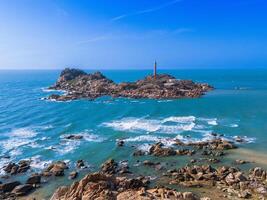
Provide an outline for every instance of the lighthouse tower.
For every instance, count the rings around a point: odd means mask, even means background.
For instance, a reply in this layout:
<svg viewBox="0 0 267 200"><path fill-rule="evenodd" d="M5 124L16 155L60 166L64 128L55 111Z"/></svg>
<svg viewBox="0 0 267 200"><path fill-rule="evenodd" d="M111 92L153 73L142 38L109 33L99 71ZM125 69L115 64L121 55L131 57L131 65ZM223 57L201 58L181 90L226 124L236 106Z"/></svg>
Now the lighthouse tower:
<svg viewBox="0 0 267 200"><path fill-rule="evenodd" d="M154 79L158 78L157 77L157 62L155 60L154 67Z"/></svg>

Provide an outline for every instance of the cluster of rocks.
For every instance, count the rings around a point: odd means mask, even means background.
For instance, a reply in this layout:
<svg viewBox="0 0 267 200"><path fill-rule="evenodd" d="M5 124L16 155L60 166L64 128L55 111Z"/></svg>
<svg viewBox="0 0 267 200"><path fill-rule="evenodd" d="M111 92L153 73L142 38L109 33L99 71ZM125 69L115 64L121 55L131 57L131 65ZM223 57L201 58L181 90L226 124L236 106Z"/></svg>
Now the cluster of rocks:
<svg viewBox="0 0 267 200"><path fill-rule="evenodd" d="M128 162L126 161L124 161L120 163L115 162L114 159L110 159L108 160L104 163L101 165L101 169L100 171L105 174L111 175L118 174L130 174L131 172L129 170Z"/></svg>
<svg viewBox="0 0 267 200"><path fill-rule="evenodd" d="M149 152L150 155L159 156L167 156L184 155L190 155L190 156L194 154L195 152L194 150L184 149L180 149L176 150L171 147L164 147L164 146L161 142L155 144L150 147Z"/></svg>
<svg viewBox="0 0 267 200"><path fill-rule="evenodd" d="M79 99L83 98L90 99L94 99L98 97L105 96L119 97L138 98L168 99L187 98L193 98L202 96L206 92L212 90L212 87L207 84L199 84L189 80L178 80L174 77L170 75L165 74L159 75L155 78L152 76L148 76L141 80L134 82L130 82L117 84L111 80L105 77L102 73L98 72L92 74L88 74L81 70L77 69L72 69L66 68L61 72L60 76L55 85L50 87L49 89L61 90L65 90L68 94L62 95L52 94L47 98L59 101L63 101Z"/></svg>
<svg viewBox="0 0 267 200"><path fill-rule="evenodd" d="M64 176L64 170L67 169L68 169L68 167L66 163L62 161L59 161L55 162L51 164L46 168L43 170L42 175L43 176L47 177L52 176Z"/></svg>
<svg viewBox="0 0 267 200"><path fill-rule="evenodd" d="M14 175L19 173L23 173L28 171L30 168L30 161L28 160L22 160L17 163L11 162L6 165L3 169L7 174Z"/></svg>
<svg viewBox="0 0 267 200"><path fill-rule="evenodd" d="M194 147L198 149L202 149L217 150L225 150L234 149L238 147L232 142L231 141L225 140L221 138L216 138L209 141L197 142L193 142L185 143L179 140L176 140L176 145L183 146L190 146Z"/></svg>
<svg viewBox="0 0 267 200"><path fill-rule="evenodd" d="M118 172L119 164L112 159L105 162L101 167L100 172L93 173L86 176L78 182L74 182L70 187L65 186L58 188L50 200L67 200L86 199L95 200L93 199L118 200L132 199L147 200L161 200L159 199L174 200L178 199L185 200L194 200L199 199L193 193L189 192L178 192L174 190L162 187L149 189L148 187L149 181L146 177L138 177L134 178L124 177L118 176Z"/></svg>
<svg viewBox="0 0 267 200"><path fill-rule="evenodd" d="M234 149L237 148L233 142L221 139L213 139L213 140L202 142L193 142L185 143L179 140L175 140L175 145L183 148L177 149L176 149L172 147L165 147L163 143L159 142L150 146L148 153L149 155L160 156L169 156L184 155L191 156L202 150L201 153L204 156L210 156L214 157L223 156L224 154L224 150ZM142 156L146 154L147 153L143 151L138 149L139 150L134 151L133 155L136 156ZM216 162L219 160L210 160L210 162ZM213 159L215 158L210 158Z"/></svg>
<svg viewBox="0 0 267 200"><path fill-rule="evenodd" d="M39 187L41 182L41 176L38 174L32 174L27 180L25 184L20 183L22 182L16 181L12 181L5 183L1 183L0 181L0 199L15 199L19 196L23 196L28 194L34 189Z"/></svg>
<svg viewBox="0 0 267 200"><path fill-rule="evenodd" d="M258 197L267 198L267 186L266 171L260 168L254 168L250 170L249 175L246 175L241 171L238 168L222 166L223 167L214 168L209 165L200 166L196 165L194 166L188 166L178 169L170 170L165 174L171 178L170 184L179 184L188 187L198 187L211 186L215 186L223 191L227 193L226 196L236 195L240 198L253 198Z"/></svg>
<svg viewBox="0 0 267 200"><path fill-rule="evenodd" d="M27 195L35 189L40 187L41 185L41 181L42 177L45 179L52 176L64 176L66 168L67 169L69 169L68 165L65 162L61 161L57 161L53 163L52 163L47 167L40 173L34 173L30 175L27 179L23 185L20 181L8 181L10 177L8 176L3 176L8 180L4 183L0 182L0 199L8 199L10 200L17 199L17 197ZM13 162L7 164L3 169L7 174L14 175L21 173L27 172L30 168L30 160L22 160L17 163L13 163ZM76 163L76 167L79 169L87 168L83 160L79 160ZM77 171L73 171L69 173L69 179L74 179L78 176L78 172Z"/></svg>

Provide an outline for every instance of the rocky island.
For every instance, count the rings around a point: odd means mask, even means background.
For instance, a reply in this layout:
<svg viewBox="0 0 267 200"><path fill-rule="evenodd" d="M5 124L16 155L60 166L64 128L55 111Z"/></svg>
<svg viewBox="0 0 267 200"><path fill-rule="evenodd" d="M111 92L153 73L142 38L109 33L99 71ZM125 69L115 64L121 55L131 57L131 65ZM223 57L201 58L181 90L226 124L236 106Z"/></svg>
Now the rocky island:
<svg viewBox="0 0 267 200"><path fill-rule="evenodd" d="M202 96L206 92L212 90L212 86L208 85L209 84L195 83L190 80L179 80L172 76L167 74L150 75L141 80L134 82L124 82L118 84L104 76L101 72L97 72L90 74L78 69L74 69L66 68L61 73L59 78L55 84L48 89L63 90L67 93L63 95L52 94L47 98L59 101L63 101L81 99L94 99L103 96L119 97L134 98L167 99L190 98L196 98Z"/></svg>

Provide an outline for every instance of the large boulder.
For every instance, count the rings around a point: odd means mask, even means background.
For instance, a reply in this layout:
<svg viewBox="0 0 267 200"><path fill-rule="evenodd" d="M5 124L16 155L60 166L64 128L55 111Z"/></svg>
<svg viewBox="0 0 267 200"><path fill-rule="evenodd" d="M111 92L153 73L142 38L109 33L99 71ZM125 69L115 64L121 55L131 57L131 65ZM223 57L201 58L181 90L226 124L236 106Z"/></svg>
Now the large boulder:
<svg viewBox="0 0 267 200"><path fill-rule="evenodd" d="M34 185L42 183L41 182L41 175L37 174L33 174L27 179L26 183L29 184Z"/></svg>
<svg viewBox="0 0 267 200"><path fill-rule="evenodd" d="M59 176L64 176L64 170L67 169L68 169L68 167L66 163L62 161L57 161L57 162L50 164L42 173L43 176L52 176L50 175Z"/></svg>
<svg viewBox="0 0 267 200"><path fill-rule="evenodd" d="M19 185L15 187L12 191L12 193L13 193L17 196L22 196L26 195L30 192L32 191L33 187L31 184L25 184L23 185Z"/></svg>
<svg viewBox="0 0 267 200"><path fill-rule="evenodd" d="M21 184L21 183L17 181L14 181L6 183L0 185L0 191L5 192L3 193L10 192L17 186Z"/></svg>

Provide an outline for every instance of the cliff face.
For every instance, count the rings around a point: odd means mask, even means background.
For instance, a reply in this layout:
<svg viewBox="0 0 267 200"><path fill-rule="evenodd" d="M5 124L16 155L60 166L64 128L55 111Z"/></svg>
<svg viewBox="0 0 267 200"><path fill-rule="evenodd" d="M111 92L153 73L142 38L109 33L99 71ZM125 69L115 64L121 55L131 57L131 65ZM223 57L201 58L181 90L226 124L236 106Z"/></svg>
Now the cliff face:
<svg viewBox="0 0 267 200"><path fill-rule="evenodd" d="M67 94L62 96L56 95L52 95L48 98L63 101L68 100L81 99L79 98L94 99L103 96L121 97L136 98L166 99L188 98L192 98L199 97L205 93L213 88L207 84L203 84L195 83L189 80L178 80L174 77L166 74L158 75L156 79L152 76L148 76L141 80L134 82L128 82L117 84L111 80L105 77L102 73L98 72L92 74L88 74L81 70L75 69L71 69L67 68L63 70L58 80L55 85L50 87L50 89L63 90L67 91Z"/></svg>

